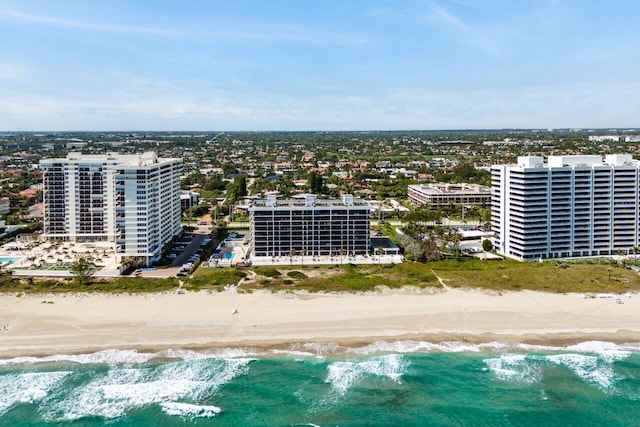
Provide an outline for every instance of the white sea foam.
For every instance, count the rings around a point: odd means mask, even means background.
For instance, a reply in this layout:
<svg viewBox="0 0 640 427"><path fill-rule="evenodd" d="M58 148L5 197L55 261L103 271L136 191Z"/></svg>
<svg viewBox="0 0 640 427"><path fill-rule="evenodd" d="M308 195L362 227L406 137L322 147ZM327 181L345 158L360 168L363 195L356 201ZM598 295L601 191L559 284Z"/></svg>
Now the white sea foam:
<svg viewBox="0 0 640 427"><path fill-rule="evenodd" d="M305 358L322 357L313 353L304 351L292 350L286 350L272 349L274 350L270 350L270 353L277 355L281 355L294 357Z"/></svg>
<svg viewBox="0 0 640 427"><path fill-rule="evenodd" d="M544 347L544 350L563 351L563 353L544 356L528 355L504 355L500 357L485 359L488 369L496 375L499 379L529 382L539 381L542 376L544 366L549 363L567 368L584 381L606 392L614 392L617 379L614 369L614 362L628 357L632 354L630 349L633 344L629 344L621 346L610 342L591 341L561 348L551 347ZM538 350L540 348L534 345L534 349Z"/></svg>
<svg viewBox="0 0 640 427"><path fill-rule="evenodd" d="M616 377L611 363L596 356L580 354L559 354L555 355L546 356L546 360L557 365L565 366L573 372L579 377L585 381L594 385L604 391L613 391L616 381Z"/></svg>
<svg viewBox="0 0 640 427"><path fill-rule="evenodd" d="M292 350L298 350L312 353L319 357L324 357L329 354L334 354L339 352L341 348L340 345L334 342L328 343L308 343L296 344L292 346Z"/></svg>
<svg viewBox="0 0 640 427"><path fill-rule="evenodd" d="M50 391L59 385L70 372L39 372L37 373L9 374L0 376L0 416L7 412L11 407L17 403L32 403L40 401L46 397Z"/></svg>
<svg viewBox="0 0 640 427"><path fill-rule="evenodd" d="M368 376L380 376L388 378L396 382L400 382L402 376L406 371L408 364L401 355L392 354L363 361L340 361L332 363L328 366L328 373L326 382L331 384L333 390L343 395L350 389L352 385L361 381Z"/></svg>
<svg viewBox="0 0 640 427"><path fill-rule="evenodd" d="M611 342L589 341L566 347L567 350L582 353L591 353L596 354L605 360L610 363L617 360L621 360L630 357L631 351L623 348L623 347Z"/></svg>
<svg viewBox="0 0 640 427"><path fill-rule="evenodd" d="M49 407L43 408L43 417L48 420L77 419L89 416L96 416L106 418L115 418L123 416L132 409L154 404L179 401L184 399L193 400L202 400L209 397L236 376L246 374L251 359L233 359L225 360L194 359L147 367L115 367L110 369L106 375L102 376L75 390L67 399L51 403Z"/></svg>
<svg viewBox="0 0 640 427"><path fill-rule="evenodd" d="M186 418L195 418L200 417L211 418L222 412L221 408L209 405L198 405L176 402L164 402L160 404L163 411L169 415L178 416Z"/></svg>
<svg viewBox="0 0 640 427"><path fill-rule="evenodd" d="M64 362L82 364L105 364L112 365L135 364L144 364L155 358L187 360L198 359L220 359L243 358L254 356L258 353L252 350L241 348L225 348L223 349L215 349L204 351L197 351L178 349L170 349L161 351L157 353L146 353L135 350L119 350L115 349L105 350L87 354L70 355L64 354L39 357L19 357L8 359L0 359L0 366L22 365L31 364L54 363Z"/></svg>
<svg viewBox="0 0 640 427"><path fill-rule="evenodd" d="M495 374L498 379L509 381L514 381L528 383L538 382L542 377L542 372L535 358L531 358L524 355L503 355L496 358L490 358L483 360L490 371Z"/></svg>
<svg viewBox="0 0 640 427"><path fill-rule="evenodd" d="M348 348L346 352L355 354L364 355L380 353L401 353L403 354L437 350L439 344L435 344L427 342L411 341L396 341L394 342L379 341L359 348Z"/></svg>
<svg viewBox="0 0 640 427"><path fill-rule="evenodd" d="M376 342L362 347L344 349L346 353L350 353L363 355L381 353L399 353L403 354L412 353L429 353L433 352L456 353L500 352L527 351L541 351L558 350L562 348L558 347L542 346L524 344L513 342L506 342L496 341L492 342L475 344L464 341L447 341L438 343L434 343L422 341L395 341L393 342L381 341Z"/></svg>
<svg viewBox="0 0 640 427"><path fill-rule="evenodd" d="M58 362L68 362L82 364L144 364L156 356L152 353L140 353L135 350L103 350L96 353L75 355L55 355L40 357L20 357L9 359L0 359L0 366L24 364L55 363Z"/></svg>
<svg viewBox="0 0 640 427"><path fill-rule="evenodd" d="M633 343L628 343L620 344L618 347L622 350L632 352L640 352L640 342L637 342Z"/></svg>
<svg viewBox="0 0 640 427"><path fill-rule="evenodd" d="M243 348L223 348L219 349L214 349L203 351L198 351L179 349L170 349L159 352L155 356L159 358L167 358L185 360L208 359L224 359L256 357L257 353L251 350Z"/></svg>

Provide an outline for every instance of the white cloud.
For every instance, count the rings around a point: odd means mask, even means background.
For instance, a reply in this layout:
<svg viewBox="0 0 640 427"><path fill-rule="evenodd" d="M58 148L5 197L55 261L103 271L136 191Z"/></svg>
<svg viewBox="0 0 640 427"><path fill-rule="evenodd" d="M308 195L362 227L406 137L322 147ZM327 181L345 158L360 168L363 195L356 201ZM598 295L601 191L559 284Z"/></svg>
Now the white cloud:
<svg viewBox="0 0 640 427"><path fill-rule="evenodd" d="M87 31L140 35L145 36L180 37L184 38L226 40L240 42L250 41L259 42L285 42L320 45L362 45L368 43L367 39L360 35L352 34L341 34L306 28L297 28L292 26L272 23L269 31L262 31L258 29L231 31L203 31L191 29L186 30L178 28L163 28L134 25L128 25L67 19L30 13L14 10L0 9L0 20L19 22L27 22L57 27Z"/></svg>
<svg viewBox="0 0 640 427"><path fill-rule="evenodd" d="M37 93L7 88L0 100L0 130L107 130L130 129L155 130L341 130L483 128L520 127L524 128L573 127L635 127L640 108L637 100L640 93L640 84L609 84L583 83L529 86L516 88L491 88L471 90L434 90L418 87L392 90L382 89L369 93L356 93L347 89L320 91L323 95L296 96L253 89L235 91L198 81L160 81L137 79L133 76L121 75L121 79L129 82L129 86L114 90L107 87L100 93L62 92Z"/></svg>
<svg viewBox="0 0 640 427"><path fill-rule="evenodd" d="M429 12L426 19L437 24L442 24L442 26L451 31L452 35L460 41L466 44L477 47L488 53L498 53L501 49L502 37L499 29L485 30L475 27L465 22L448 10L436 2L428 2Z"/></svg>
<svg viewBox="0 0 640 427"><path fill-rule="evenodd" d="M31 73L30 69L22 65L7 63L0 63L0 80L23 80L27 78Z"/></svg>

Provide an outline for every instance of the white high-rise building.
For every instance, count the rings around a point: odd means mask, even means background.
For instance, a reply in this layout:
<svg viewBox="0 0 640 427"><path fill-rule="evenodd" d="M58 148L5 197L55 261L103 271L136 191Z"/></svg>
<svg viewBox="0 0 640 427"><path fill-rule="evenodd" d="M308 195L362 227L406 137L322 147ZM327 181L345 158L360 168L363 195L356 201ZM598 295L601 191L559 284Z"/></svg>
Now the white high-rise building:
<svg viewBox="0 0 640 427"><path fill-rule="evenodd" d="M120 260L126 257L144 258L147 265L160 257L164 245L181 232L180 182L179 177L182 167L180 159L158 158L153 151L138 155L107 154L103 155L85 155L78 153L69 153L66 158L45 159L40 161L44 185L44 234L46 238L70 241L110 241L114 243L116 255Z"/></svg>
<svg viewBox="0 0 640 427"><path fill-rule="evenodd" d="M542 157L534 156L518 157L517 165L496 165L492 167L492 229L495 234L494 246L499 253L518 260L531 261L550 258L615 255L621 252L631 253L640 243L640 163L629 155L615 154L604 157L591 155L569 156L550 156L546 165Z"/></svg>

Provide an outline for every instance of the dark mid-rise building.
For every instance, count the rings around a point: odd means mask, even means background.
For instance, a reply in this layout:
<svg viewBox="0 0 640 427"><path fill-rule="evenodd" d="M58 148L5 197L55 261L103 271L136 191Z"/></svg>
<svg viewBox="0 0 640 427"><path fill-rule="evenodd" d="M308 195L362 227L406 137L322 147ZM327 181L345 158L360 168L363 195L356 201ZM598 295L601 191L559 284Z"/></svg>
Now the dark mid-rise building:
<svg viewBox="0 0 640 427"><path fill-rule="evenodd" d="M274 196L254 201L249 209L251 217L252 257L268 257L287 256L294 254L314 256L347 255L365 255L370 253L370 205L364 200L346 194L340 199L317 199L309 194L303 199L278 200Z"/></svg>

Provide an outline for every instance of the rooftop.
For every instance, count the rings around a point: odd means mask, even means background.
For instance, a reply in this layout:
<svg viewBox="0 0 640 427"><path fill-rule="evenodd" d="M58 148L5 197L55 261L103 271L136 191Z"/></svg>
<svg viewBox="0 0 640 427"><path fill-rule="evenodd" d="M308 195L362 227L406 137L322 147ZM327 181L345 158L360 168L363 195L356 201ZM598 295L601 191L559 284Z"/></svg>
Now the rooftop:
<svg viewBox="0 0 640 427"><path fill-rule="evenodd" d="M45 159L41 162L53 162L66 163L83 162L94 163L103 162L116 163L125 166L148 166L178 159L158 158L155 152L150 151L140 154L124 154L112 153L89 155L77 152L71 152L67 154L66 158Z"/></svg>
<svg viewBox="0 0 640 427"><path fill-rule="evenodd" d="M458 184L442 183L430 183L428 184L419 184L409 185L409 187L418 190L423 193L428 194L454 194L458 193L462 194L475 193L490 193L491 189L488 187L476 184L472 184L462 183Z"/></svg>
<svg viewBox="0 0 640 427"><path fill-rule="evenodd" d="M312 207L334 207L357 206L370 206L368 202L360 198L355 198L350 195L343 195L342 199L318 199L313 195L305 195L304 197L288 199L277 199L276 197L270 196L265 199L254 200L252 204L253 207L303 207L307 206Z"/></svg>
<svg viewBox="0 0 640 427"><path fill-rule="evenodd" d="M550 167L554 168L561 167L582 167L605 166L635 166L640 165L639 161L633 159L631 155L627 154L611 154L604 157L597 155L575 155L549 156L545 164L542 156L518 156L517 165L524 168L537 168Z"/></svg>

